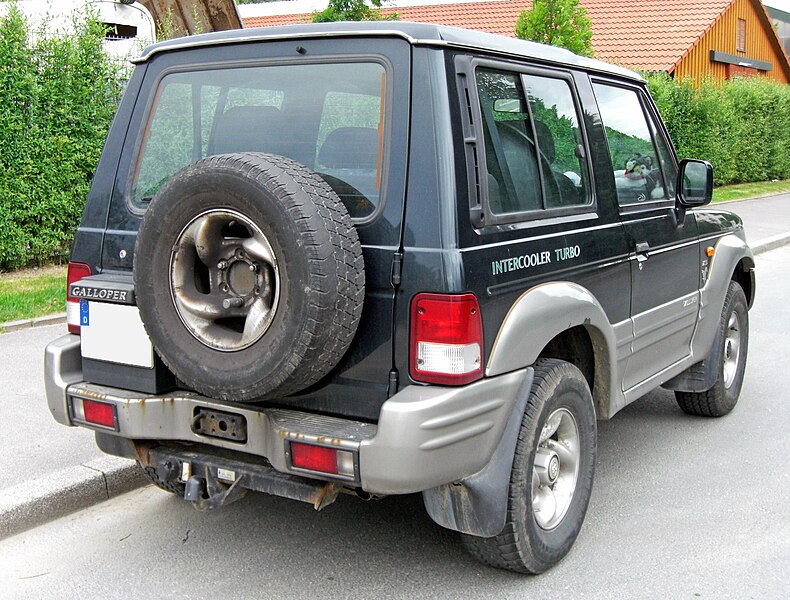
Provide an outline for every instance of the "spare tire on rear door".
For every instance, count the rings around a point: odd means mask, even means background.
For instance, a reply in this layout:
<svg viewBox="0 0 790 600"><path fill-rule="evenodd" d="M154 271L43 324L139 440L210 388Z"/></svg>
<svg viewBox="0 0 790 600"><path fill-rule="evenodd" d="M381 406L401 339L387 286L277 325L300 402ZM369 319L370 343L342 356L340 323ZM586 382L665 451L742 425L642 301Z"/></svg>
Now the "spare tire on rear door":
<svg viewBox="0 0 790 600"><path fill-rule="evenodd" d="M294 393L315 383L337 364L351 343L361 315L364 295L363 257L357 233L341 200L319 176L302 165L284 157L257 153L216 155L190 165L170 178L154 197L142 221L135 246L134 277L137 302L146 329L159 356L181 381L205 395L232 401L252 401Z"/></svg>

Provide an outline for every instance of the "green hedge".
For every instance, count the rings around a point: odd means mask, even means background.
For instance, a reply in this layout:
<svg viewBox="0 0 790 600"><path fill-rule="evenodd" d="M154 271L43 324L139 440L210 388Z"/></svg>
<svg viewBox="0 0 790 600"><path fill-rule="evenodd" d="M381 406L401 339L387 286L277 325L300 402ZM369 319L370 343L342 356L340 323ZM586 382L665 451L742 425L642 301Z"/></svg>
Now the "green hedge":
<svg viewBox="0 0 790 600"><path fill-rule="evenodd" d="M772 82L763 78L742 78L717 84L707 81L697 85L692 80L675 81L665 75L649 75L648 85L681 158L699 158L708 160L713 163L716 185L790 178L790 86Z"/></svg>
<svg viewBox="0 0 790 600"><path fill-rule="evenodd" d="M68 255L74 230L79 223L85 199L108 129L116 108L122 81L118 69L102 50L103 28L88 16L75 21L75 33L52 38L36 38L17 9L12 5L6 17L0 19L0 271L32 264L61 260Z"/></svg>

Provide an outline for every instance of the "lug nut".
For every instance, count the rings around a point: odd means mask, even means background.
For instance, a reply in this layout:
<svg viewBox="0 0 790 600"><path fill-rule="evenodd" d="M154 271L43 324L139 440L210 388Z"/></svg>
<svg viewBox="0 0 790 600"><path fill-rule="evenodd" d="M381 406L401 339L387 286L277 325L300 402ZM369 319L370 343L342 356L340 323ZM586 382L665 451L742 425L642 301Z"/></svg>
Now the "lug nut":
<svg viewBox="0 0 790 600"><path fill-rule="evenodd" d="M244 302L243 298L239 297L233 298L227 298L222 301L223 308L228 309L232 307L238 307L242 306Z"/></svg>

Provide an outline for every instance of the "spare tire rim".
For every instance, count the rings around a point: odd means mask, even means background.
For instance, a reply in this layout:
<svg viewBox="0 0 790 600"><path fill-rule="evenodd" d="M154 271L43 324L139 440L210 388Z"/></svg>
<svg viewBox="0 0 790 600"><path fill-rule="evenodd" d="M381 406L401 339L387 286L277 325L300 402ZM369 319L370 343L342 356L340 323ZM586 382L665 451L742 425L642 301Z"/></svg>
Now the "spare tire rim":
<svg viewBox="0 0 790 600"><path fill-rule="evenodd" d="M571 412L564 407L554 411L547 419L541 431L535 454L531 486L532 506L534 516L539 526L546 530L555 528L562 520L567 512L573 498L577 482L580 459L580 443L578 426Z"/></svg>
<svg viewBox="0 0 790 600"><path fill-rule="evenodd" d="M217 209L204 212L190 221L179 234L172 248L169 273L171 297L180 319L191 335L207 347L222 351L237 351L247 348L259 340L269 328L276 313L279 298L280 280L277 260L271 245L261 229L247 217L233 210Z"/></svg>

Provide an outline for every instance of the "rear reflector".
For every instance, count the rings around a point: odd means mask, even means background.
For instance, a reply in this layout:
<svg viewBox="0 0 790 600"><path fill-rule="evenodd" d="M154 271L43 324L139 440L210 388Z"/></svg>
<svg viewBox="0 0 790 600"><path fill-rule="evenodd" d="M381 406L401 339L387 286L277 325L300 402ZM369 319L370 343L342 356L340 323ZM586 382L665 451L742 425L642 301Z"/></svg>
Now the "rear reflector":
<svg viewBox="0 0 790 600"><path fill-rule="evenodd" d="M73 415L76 420L117 430L116 423L115 405L86 399L73 398Z"/></svg>
<svg viewBox="0 0 790 600"><path fill-rule="evenodd" d="M294 468L336 475L346 478L354 478L355 474L353 452L331 448L295 442L290 442L291 454L291 463Z"/></svg>
<svg viewBox="0 0 790 600"><path fill-rule="evenodd" d="M478 302L474 294L452 295L422 293L413 298L411 314L411 344L410 375L416 381L448 385L466 384L482 377L483 372L482 349L483 345L482 324Z"/></svg>
<svg viewBox="0 0 790 600"><path fill-rule="evenodd" d="M67 300L66 307L68 331L74 334L80 334L80 299L70 295L70 289L71 285L83 278L91 275L91 269L87 264L71 262L68 264L67 279Z"/></svg>

